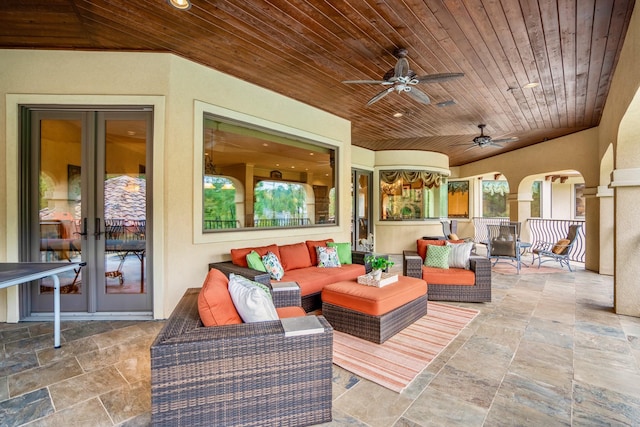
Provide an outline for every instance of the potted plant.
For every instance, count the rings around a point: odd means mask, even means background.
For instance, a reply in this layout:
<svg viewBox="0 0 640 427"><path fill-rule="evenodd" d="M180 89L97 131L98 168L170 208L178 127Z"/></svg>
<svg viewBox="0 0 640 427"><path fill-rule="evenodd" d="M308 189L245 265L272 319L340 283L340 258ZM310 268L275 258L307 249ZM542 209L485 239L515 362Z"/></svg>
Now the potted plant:
<svg viewBox="0 0 640 427"><path fill-rule="evenodd" d="M381 276L383 270L386 270L394 265L394 262L388 259L387 257L377 256L374 254L365 256L365 263L370 264L372 269L371 273L372 277L376 280L380 280Z"/></svg>

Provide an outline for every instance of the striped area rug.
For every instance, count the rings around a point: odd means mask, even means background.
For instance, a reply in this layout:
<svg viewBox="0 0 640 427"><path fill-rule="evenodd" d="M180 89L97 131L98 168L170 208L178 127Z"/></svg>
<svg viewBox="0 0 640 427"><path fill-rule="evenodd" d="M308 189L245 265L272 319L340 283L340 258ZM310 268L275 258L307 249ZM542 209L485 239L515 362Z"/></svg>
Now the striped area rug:
<svg viewBox="0 0 640 427"><path fill-rule="evenodd" d="M479 314L477 310L428 301L428 314L386 341L382 344L377 344L334 330L333 363L353 373L397 392L402 392L418 374L422 372L434 358L452 342L464 328Z"/></svg>

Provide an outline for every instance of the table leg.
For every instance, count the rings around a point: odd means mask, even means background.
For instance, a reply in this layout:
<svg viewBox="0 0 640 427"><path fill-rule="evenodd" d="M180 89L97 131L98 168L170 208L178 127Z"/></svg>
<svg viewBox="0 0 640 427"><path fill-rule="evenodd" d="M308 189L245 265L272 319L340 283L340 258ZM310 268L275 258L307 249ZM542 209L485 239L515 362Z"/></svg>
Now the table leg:
<svg viewBox="0 0 640 427"><path fill-rule="evenodd" d="M58 277L55 273L52 277L54 282L54 348L61 348L60 339L61 339L60 334L60 282Z"/></svg>

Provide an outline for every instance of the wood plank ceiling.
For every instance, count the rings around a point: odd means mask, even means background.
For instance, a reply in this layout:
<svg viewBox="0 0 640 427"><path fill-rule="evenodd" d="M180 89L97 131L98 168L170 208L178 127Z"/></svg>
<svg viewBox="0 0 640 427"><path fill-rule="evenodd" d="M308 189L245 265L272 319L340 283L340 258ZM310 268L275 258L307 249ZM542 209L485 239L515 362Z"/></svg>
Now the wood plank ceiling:
<svg viewBox="0 0 640 427"><path fill-rule="evenodd" d="M607 0L365 0L349 2L322 0L193 0L190 10L180 11L161 0L5 0L0 3L0 48L24 48L170 52L348 119L352 122L352 144L374 150L401 149L436 151L449 155L452 167L599 125L613 74L635 1ZM465 77L445 82L418 85L433 100L430 105L421 104L405 94L392 93L367 108L367 101L385 87L378 85L346 85L342 80L381 79L395 64L394 50L400 47L408 49L408 62L417 75L463 72ZM495 138L518 137L518 141L499 147L468 148L481 122L487 125L485 132ZM440 107L436 104L452 99L456 104ZM539 83L535 88L523 88L527 83Z"/></svg>

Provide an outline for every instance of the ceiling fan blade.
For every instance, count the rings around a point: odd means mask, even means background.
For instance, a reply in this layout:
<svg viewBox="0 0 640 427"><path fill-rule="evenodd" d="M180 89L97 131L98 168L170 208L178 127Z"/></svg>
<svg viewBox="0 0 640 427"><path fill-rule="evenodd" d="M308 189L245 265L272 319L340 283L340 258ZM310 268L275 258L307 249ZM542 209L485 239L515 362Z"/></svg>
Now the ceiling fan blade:
<svg viewBox="0 0 640 427"><path fill-rule="evenodd" d="M342 83L349 84L391 84L393 83L385 80L348 80L346 81L342 81Z"/></svg>
<svg viewBox="0 0 640 427"><path fill-rule="evenodd" d="M409 73L409 64L407 59L403 57L398 58L398 59L394 68L394 76L396 77L400 77L407 76Z"/></svg>
<svg viewBox="0 0 640 427"><path fill-rule="evenodd" d="M438 83L447 81L459 78L464 76L464 73L442 73L438 74L433 74L422 76L414 77L421 83Z"/></svg>
<svg viewBox="0 0 640 427"><path fill-rule="evenodd" d="M378 101L394 90L394 87L390 87L379 93L372 98L371 98L367 104L367 106L369 106Z"/></svg>
<svg viewBox="0 0 640 427"><path fill-rule="evenodd" d="M516 137L510 137L510 138L492 139L492 143L503 143L514 142L518 140L518 138Z"/></svg>
<svg viewBox="0 0 640 427"><path fill-rule="evenodd" d="M415 87L407 87L405 90L408 94L410 96L417 101L424 104L430 104L430 100L429 96L420 90Z"/></svg>

